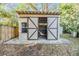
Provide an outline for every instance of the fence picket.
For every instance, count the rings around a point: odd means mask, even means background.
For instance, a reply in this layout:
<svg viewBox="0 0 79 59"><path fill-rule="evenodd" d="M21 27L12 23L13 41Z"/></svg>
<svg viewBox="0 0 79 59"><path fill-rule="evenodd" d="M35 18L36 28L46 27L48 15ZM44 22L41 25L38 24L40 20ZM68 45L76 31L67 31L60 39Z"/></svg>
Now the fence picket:
<svg viewBox="0 0 79 59"><path fill-rule="evenodd" d="M0 26L0 42L5 42L3 41L10 40L12 38L18 37L19 34L18 29L17 27L5 26L1 25L3 26Z"/></svg>

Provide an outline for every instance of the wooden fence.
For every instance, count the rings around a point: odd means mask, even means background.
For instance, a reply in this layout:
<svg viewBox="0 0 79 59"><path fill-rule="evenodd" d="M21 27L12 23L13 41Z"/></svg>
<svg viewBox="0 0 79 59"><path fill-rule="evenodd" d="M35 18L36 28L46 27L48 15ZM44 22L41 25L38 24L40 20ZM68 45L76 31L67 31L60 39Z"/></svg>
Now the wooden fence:
<svg viewBox="0 0 79 59"><path fill-rule="evenodd" d="M3 42L9 40L13 38L18 37L19 34L18 29L17 27L5 26L0 26L0 42Z"/></svg>

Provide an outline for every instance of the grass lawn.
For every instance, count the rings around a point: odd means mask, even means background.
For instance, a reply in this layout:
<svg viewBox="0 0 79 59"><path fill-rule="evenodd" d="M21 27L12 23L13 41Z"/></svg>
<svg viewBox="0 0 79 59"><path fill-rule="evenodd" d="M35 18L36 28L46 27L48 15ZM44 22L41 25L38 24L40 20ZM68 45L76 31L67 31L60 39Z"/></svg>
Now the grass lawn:
<svg viewBox="0 0 79 59"><path fill-rule="evenodd" d="M77 56L78 55L79 57L79 38L74 38L69 34L63 34L61 37L65 38L71 41L73 43L71 44L74 49L74 50Z"/></svg>

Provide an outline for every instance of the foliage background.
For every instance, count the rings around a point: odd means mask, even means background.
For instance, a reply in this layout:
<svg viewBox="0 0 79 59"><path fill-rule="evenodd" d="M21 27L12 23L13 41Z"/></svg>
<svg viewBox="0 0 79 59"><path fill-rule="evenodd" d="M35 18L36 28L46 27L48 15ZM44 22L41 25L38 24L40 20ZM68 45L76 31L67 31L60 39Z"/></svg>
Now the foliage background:
<svg viewBox="0 0 79 59"><path fill-rule="evenodd" d="M65 4L67 3L63 4L65 3L60 4L54 3L48 3L48 11L51 12L55 11L55 12L59 11L57 12L61 12L60 17L61 17L60 20L60 25L63 27L64 31L65 32L66 32L70 33L74 31L75 32L79 32L79 5L78 7L79 4L73 3L75 4L71 3L67 4L69 3ZM24 3L22 3L14 4L16 3L12 4L1 4L0 2L0 19L2 19L4 20L0 20L0 25L16 26L18 27L18 19L16 11L23 11L21 10L28 11L43 11L43 4L42 3L36 4L38 3L33 4L35 3L26 3L28 4ZM5 20L3 19L6 18Z"/></svg>

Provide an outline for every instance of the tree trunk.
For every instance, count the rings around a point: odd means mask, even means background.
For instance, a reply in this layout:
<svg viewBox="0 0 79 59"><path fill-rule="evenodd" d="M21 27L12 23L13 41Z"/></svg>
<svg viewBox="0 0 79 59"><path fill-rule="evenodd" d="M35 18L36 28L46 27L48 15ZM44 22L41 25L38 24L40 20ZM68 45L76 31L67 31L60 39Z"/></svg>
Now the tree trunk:
<svg viewBox="0 0 79 59"><path fill-rule="evenodd" d="M46 3L44 4L43 5L43 10L41 11L47 12L48 10L48 4Z"/></svg>

